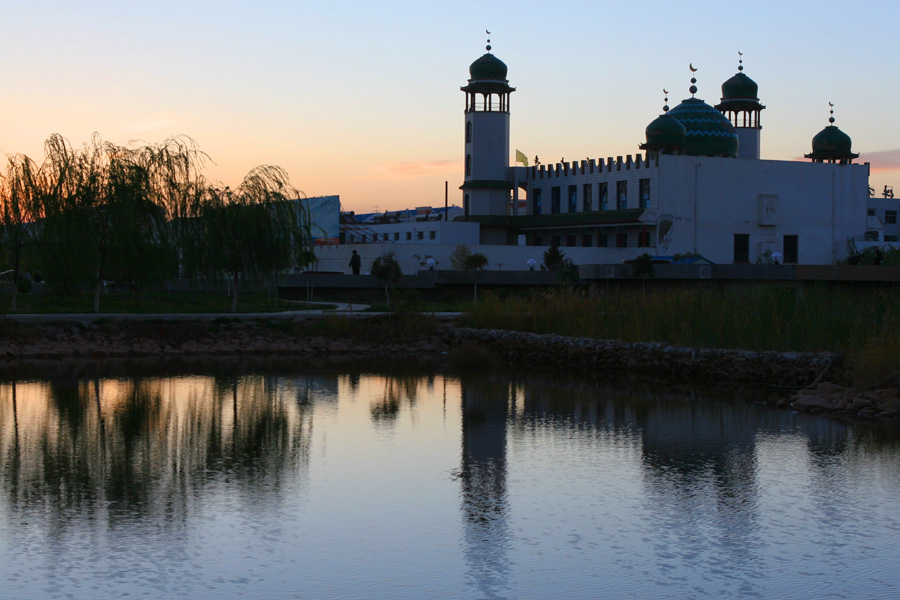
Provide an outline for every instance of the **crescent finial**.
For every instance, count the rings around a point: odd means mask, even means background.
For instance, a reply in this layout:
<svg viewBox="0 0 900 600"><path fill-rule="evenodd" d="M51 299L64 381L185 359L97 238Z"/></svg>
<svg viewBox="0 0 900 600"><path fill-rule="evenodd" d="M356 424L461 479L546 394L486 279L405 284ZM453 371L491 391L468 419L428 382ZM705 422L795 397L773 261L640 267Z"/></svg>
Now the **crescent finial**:
<svg viewBox="0 0 900 600"><path fill-rule="evenodd" d="M691 71L691 72L695 72L699 69L693 67L692 63L690 63L689 67Z"/></svg>
<svg viewBox="0 0 900 600"><path fill-rule="evenodd" d="M486 29L486 33L489 35L491 35L491 32L490 31Z"/></svg>

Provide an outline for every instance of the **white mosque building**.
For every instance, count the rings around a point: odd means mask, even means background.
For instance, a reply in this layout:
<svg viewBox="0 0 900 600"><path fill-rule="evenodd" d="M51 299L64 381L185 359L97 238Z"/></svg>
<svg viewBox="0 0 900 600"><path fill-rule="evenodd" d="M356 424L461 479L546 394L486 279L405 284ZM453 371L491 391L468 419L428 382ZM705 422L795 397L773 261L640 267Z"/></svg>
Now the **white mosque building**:
<svg viewBox="0 0 900 600"><path fill-rule="evenodd" d="M648 124L641 154L526 166L510 166L510 96L515 90L507 79L508 67L488 50L470 65L468 82L461 89L465 96L464 165L462 192L463 216L457 221L431 221L428 232L407 234L396 225L371 224L366 248L354 243L324 250L320 257L338 271L353 246L369 261L388 250L396 253L405 272L415 272L424 256L435 257L440 268L450 268L449 256L459 242L487 256L491 265L505 264L507 269L522 269L529 258L539 260L549 246L559 246L577 264L612 264L648 253L653 257L696 253L714 263L754 263L779 254L785 264L831 264L846 257L851 240L861 245L873 238L866 211L869 198L869 164L855 164L850 137L835 126L833 114L829 125L813 137L809 162L762 159L760 114L765 108L758 98L758 86L738 66L738 73L723 83L721 101L714 107L697 97L696 79L692 77L689 97ZM422 230L421 223L408 225Z"/></svg>
<svg viewBox="0 0 900 600"><path fill-rule="evenodd" d="M462 88L466 96L464 209L469 218L481 224L481 244L514 244L524 236L526 246L595 247L597 262L612 262L646 252L652 255L698 253L715 263L747 263L779 251L785 263L831 264L847 255L848 238L862 240L866 231L869 164L854 164L850 138L832 123L813 138L809 162L760 159L760 112L765 108L758 99L758 85L743 73L743 67L722 85L722 101L714 107L697 98L696 78L691 80L690 97L648 124L641 154L526 167L509 167L509 95L516 90L508 85L506 65L489 52L471 64L469 84ZM518 200L521 189L527 197L523 211Z"/></svg>

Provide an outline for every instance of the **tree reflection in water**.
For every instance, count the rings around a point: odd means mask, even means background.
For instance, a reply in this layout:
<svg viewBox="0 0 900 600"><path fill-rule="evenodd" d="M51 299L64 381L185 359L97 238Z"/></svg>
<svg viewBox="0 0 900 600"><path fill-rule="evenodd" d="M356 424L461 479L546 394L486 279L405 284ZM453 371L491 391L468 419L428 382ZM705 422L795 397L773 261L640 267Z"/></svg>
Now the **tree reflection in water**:
<svg viewBox="0 0 900 600"><path fill-rule="evenodd" d="M400 375L387 375L383 377L383 392L372 398L370 406L371 419L377 424L385 424L393 422L398 416L401 408L401 401L405 401L411 409L414 408L420 386L425 382L420 374L404 374Z"/></svg>
<svg viewBox="0 0 900 600"><path fill-rule="evenodd" d="M262 485L277 489L285 478L292 479L305 470L313 414L286 393L282 382L258 375L225 380L206 378L57 380L49 384L8 384L0 387L4 407L11 407L14 435L0 437L4 474L10 505L25 510L43 507L48 518L56 518L58 527L64 527L68 514L108 520L112 526L120 519L157 518L173 525L181 521L209 484L222 479L232 486L249 489Z"/></svg>
<svg viewBox="0 0 900 600"><path fill-rule="evenodd" d="M192 597L217 594L256 597L383 597L408 592L408 597L652 597L702 595L756 597L802 596L802 586L816 586L816 597L829 593L819 572L797 579L802 570L836 563L837 591L887 589L868 575L897 561L888 541L898 529L884 499L898 496L900 457L896 433L773 410L766 406L656 387L626 390L602 384L485 372L443 376L352 371L278 375L73 378L0 384L0 529L5 581L23 591L35 581L88 597L108 588L135 596Z"/></svg>

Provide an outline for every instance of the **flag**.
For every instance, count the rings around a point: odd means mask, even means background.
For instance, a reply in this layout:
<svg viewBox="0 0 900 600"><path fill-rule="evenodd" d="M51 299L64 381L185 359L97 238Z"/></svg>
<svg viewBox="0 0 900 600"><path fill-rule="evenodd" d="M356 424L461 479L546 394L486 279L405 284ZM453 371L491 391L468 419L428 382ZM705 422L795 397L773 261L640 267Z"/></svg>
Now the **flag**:
<svg viewBox="0 0 900 600"><path fill-rule="evenodd" d="M528 159L526 155L522 152L520 150L516 150L516 163L520 162L524 164L524 166L528 167Z"/></svg>

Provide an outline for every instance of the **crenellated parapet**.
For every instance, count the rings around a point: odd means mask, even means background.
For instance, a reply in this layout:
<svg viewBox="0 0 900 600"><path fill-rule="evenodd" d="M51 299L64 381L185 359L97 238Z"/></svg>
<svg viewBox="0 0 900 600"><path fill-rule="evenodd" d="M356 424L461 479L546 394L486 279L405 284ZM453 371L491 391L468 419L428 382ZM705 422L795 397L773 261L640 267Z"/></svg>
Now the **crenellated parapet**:
<svg viewBox="0 0 900 600"><path fill-rule="evenodd" d="M653 158L647 154L636 154L594 159L590 158L579 161L563 162L546 165L536 165L529 167L531 179L555 178L599 173L638 170L658 166L658 157Z"/></svg>

